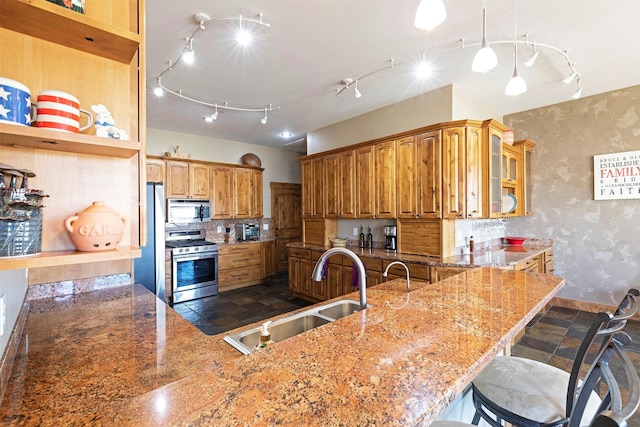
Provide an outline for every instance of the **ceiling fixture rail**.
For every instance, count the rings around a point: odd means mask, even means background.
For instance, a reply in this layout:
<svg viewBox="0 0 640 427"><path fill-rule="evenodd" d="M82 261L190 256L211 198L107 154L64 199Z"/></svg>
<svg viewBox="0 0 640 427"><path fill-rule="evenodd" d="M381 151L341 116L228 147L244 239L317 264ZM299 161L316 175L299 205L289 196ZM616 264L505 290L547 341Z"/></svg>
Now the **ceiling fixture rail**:
<svg viewBox="0 0 640 427"><path fill-rule="evenodd" d="M240 112L259 113L265 114L260 121L263 125L267 123L267 113L276 110L280 107L274 107L271 103L265 106L247 107L243 107L231 105L227 102L216 102L208 101L185 95L180 89L172 89L165 85L163 81L163 77L168 74L175 71L176 66L182 63L189 65L194 63L196 56L196 50L194 47L194 42L198 34L206 29L207 25L219 22L228 21L234 21L238 22L238 30L236 40L241 44L246 45L250 40L250 35L246 29L246 24L255 25L266 28L270 28L270 24L263 21L263 16L260 12L257 19L244 17L242 15L217 18L210 18L206 13L196 13L193 17L196 26L192 33L185 38L186 42L179 57L172 61L170 60L166 69L156 76L157 85L153 92L157 96L161 96L166 92L182 99L212 108L214 112L202 118L208 122L213 122L217 120L218 116L218 110L228 110Z"/></svg>

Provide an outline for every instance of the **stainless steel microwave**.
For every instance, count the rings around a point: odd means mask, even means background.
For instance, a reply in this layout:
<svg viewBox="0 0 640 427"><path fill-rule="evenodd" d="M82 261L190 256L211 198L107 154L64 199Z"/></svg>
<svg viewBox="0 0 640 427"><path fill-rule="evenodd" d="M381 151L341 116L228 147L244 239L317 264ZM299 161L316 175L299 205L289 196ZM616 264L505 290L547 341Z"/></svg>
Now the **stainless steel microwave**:
<svg viewBox="0 0 640 427"><path fill-rule="evenodd" d="M239 241L258 241L260 238L260 233L259 224L243 223L239 224L236 224L236 239Z"/></svg>
<svg viewBox="0 0 640 427"><path fill-rule="evenodd" d="M167 222L177 224L200 222L206 222L211 220L211 204L209 200L203 199L167 199Z"/></svg>

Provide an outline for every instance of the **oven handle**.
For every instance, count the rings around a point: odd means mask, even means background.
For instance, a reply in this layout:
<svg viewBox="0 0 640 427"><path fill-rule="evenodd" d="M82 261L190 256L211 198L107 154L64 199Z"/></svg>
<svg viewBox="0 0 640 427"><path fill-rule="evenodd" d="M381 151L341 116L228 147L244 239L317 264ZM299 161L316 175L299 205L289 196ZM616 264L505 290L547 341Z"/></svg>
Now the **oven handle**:
<svg viewBox="0 0 640 427"><path fill-rule="evenodd" d="M186 255L174 256L174 262L194 261L198 260L207 259L213 258L217 256L217 255L216 251L212 253L203 253L191 255Z"/></svg>

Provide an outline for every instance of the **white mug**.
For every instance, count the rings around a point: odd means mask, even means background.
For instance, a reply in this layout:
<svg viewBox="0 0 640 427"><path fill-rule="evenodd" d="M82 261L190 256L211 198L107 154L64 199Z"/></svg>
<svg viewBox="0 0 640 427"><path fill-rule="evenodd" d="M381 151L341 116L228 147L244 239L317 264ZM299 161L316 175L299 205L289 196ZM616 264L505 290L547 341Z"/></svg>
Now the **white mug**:
<svg viewBox="0 0 640 427"><path fill-rule="evenodd" d="M36 118L35 122L37 127L54 129L67 132L78 133L87 129L93 124L93 117L90 112L80 108L79 101L74 96L64 92L55 90L41 91L37 98ZM87 115L87 124L80 128L80 113Z"/></svg>
<svg viewBox="0 0 640 427"><path fill-rule="evenodd" d="M30 91L28 87L21 83L11 79L0 77L0 122L17 125L28 126L33 122L31 115L31 108Z"/></svg>

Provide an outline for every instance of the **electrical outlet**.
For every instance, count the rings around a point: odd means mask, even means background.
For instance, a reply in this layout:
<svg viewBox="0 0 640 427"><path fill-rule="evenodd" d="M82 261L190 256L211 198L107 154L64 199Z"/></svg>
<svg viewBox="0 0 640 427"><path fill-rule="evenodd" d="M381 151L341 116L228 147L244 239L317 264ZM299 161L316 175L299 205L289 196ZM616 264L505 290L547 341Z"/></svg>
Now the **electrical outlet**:
<svg viewBox="0 0 640 427"><path fill-rule="evenodd" d="M219 233L223 232L222 231L222 227L221 226L217 226L216 228L216 232Z"/></svg>
<svg viewBox="0 0 640 427"><path fill-rule="evenodd" d="M358 234L358 229L359 228L355 227L353 229L353 236L357 236Z"/></svg>
<svg viewBox="0 0 640 427"><path fill-rule="evenodd" d="M5 294L1 294L3 295L0 295L0 336L4 335L6 319L5 300Z"/></svg>
<svg viewBox="0 0 640 427"><path fill-rule="evenodd" d="M264 223L263 226L263 230L267 230L269 229L269 225L266 223Z"/></svg>

